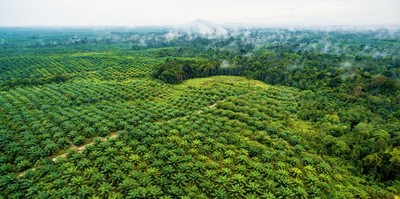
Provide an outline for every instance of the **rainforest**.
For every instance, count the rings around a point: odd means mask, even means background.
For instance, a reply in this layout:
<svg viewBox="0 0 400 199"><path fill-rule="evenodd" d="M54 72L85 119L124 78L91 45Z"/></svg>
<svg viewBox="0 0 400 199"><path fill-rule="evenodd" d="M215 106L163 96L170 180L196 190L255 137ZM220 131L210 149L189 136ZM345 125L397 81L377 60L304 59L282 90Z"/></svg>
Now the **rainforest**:
<svg viewBox="0 0 400 199"><path fill-rule="evenodd" d="M199 20L185 27L162 27L40 28L28 27L0 28L0 198L202 198L400 198L400 30L380 28L295 28L225 27L205 21Z"/></svg>

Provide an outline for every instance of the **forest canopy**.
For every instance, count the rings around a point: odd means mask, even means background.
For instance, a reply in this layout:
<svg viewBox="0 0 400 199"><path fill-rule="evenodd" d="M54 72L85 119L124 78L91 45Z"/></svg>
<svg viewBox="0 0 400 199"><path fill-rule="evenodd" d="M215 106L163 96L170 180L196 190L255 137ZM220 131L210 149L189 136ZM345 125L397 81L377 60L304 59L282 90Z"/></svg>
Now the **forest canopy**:
<svg viewBox="0 0 400 199"><path fill-rule="evenodd" d="M220 65L219 61L215 61L199 59L185 59L167 58L165 62L157 67L154 72L153 76L167 83L180 83L187 79L198 77L206 77L214 75L218 75L218 70L219 72Z"/></svg>

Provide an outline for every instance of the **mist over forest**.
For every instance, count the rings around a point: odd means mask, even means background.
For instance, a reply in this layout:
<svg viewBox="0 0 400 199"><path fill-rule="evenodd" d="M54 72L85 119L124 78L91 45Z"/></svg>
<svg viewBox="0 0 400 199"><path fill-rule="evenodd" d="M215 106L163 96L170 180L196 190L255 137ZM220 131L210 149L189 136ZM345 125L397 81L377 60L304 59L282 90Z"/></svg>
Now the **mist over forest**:
<svg viewBox="0 0 400 199"><path fill-rule="evenodd" d="M5 198L399 198L400 191L400 28L396 26L267 26L213 23L204 19L183 25L128 27L123 26L103 27L0 27L0 199Z"/></svg>

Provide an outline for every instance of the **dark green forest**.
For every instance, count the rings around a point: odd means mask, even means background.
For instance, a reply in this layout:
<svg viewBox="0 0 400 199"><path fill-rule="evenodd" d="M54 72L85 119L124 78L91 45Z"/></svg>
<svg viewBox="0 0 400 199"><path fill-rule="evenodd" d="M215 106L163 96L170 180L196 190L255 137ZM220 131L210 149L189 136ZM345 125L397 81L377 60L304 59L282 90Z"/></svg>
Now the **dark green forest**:
<svg viewBox="0 0 400 199"><path fill-rule="evenodd" d="M227 34L204 35L200 32L188 32L167 27L149 28L0 28L0 198L233 198L400 198L400 31L396 29L290 29L268 28L226 29Z"/></svg>

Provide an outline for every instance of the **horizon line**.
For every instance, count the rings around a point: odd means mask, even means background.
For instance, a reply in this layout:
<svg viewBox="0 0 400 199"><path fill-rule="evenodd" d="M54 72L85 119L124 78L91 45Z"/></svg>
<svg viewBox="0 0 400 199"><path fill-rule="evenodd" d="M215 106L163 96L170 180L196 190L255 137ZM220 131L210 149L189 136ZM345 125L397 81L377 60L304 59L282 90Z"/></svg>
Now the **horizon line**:
<svg viewBox="0 0 400 199"><path fill-rule="evenodd" d="M296 28L300 29L305 28L303 29L312 28L310 29L319 28L347 28L368 29L400 29L400 24L392 24L378 25L374 24L368 25L304 25L282 24L257 24L235 23L223 23L221 24L217 23L213 23L225 28L235 27L236 28ZM161 25L150 25L152 24L146 25L0 25L0 28L172 28L189 26L191 23L181 24L173 25L169 24Z"/></svg>

